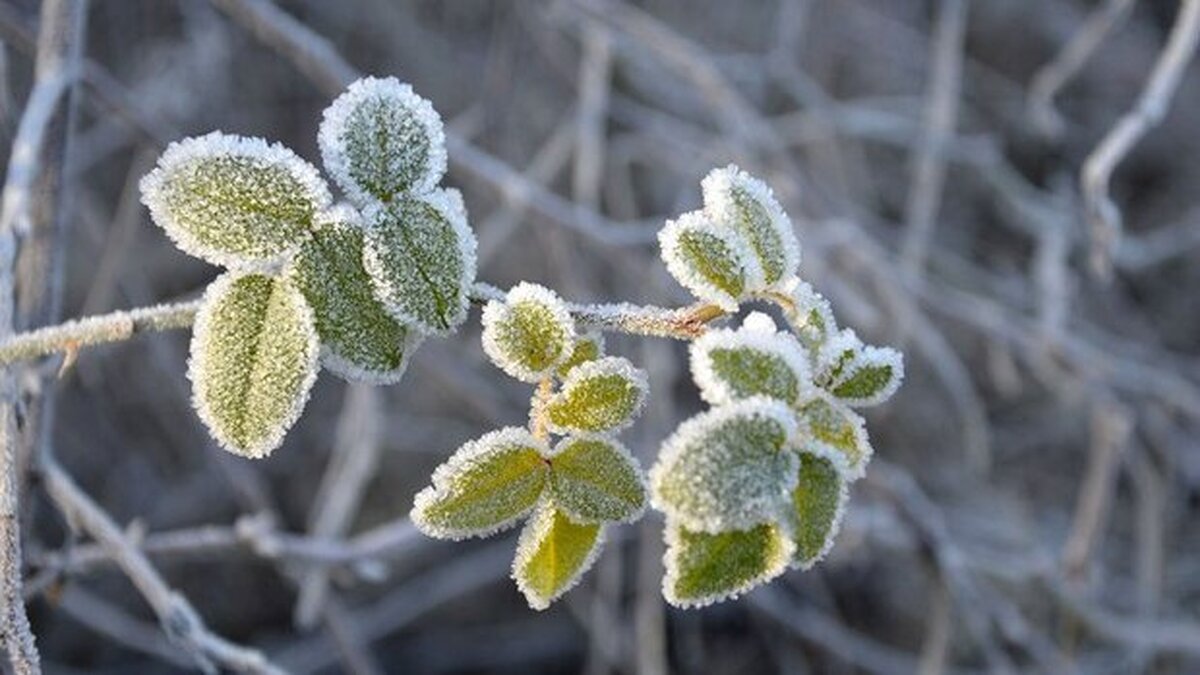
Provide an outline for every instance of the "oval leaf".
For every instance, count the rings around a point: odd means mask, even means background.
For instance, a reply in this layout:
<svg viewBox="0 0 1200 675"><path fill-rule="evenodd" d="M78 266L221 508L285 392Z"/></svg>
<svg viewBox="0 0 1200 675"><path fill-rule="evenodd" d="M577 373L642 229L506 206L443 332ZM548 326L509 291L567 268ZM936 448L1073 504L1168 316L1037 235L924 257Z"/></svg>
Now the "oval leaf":
<svg viewBox="0 0 1200 675"><path fill-rule="evenodd" d="M556 374L564 380L575 367L585 363L597 360L605 355L603 334L598 332L590 332L577 337L570 355L558 368Z"/></svg>
<svg viewBox="0 0 1200 675"><path fill-rule="evenodd" d="M829 450L831 458L838 462L853 481L864 474L866 466L872 455L872 450L867 434L864 419L845 405L824 396L813 400L801 408L801 416L812 439Z"/></svg>
<svg viewBox="0 0 1200 675"><path fill-rule="evenodd" d="M509 290L504 302L490 301L485 308L482 317L484 350L495 364L511 376L526 382L536 382L551 373L570 356L574 345L574 322L565 304L553 291L534 284L522 283Z"/></svg>
<svg viewBox="0 0 1200 675"><path fill-rule="evenodd" d="M563 512L547 504L527 523L520 536L512 571L513 577L532 609L543 610L573 587L593 564L603 545L603 525L576 522Z"/></svg>
<svg viewBox="0 0 1200 675"><path fill-rule="evenodd" d="M640 467L626 448L614 440L599 438L568 438L559 444L551 460L551 484L556 505L578 522L631 522L640 516L646 504L646 487Z"/></svg>
<svg viewBox="0 0 1200 675"><path fill-rule="evenodd" d="M811 398L814 394L808 358L800 344L791 334L778 332L770 318L763 314L753 312L738 331L725 329L711 330L693 343L690 350L692 373L704 399L714 406L755 396L763 396L792 404Z"/></svg>
<svg viewBox="0 0 1200 675"><path fill-rule="evenodd" d="M548 453L544 445L523 429L510 427L490 433L464 445L434 472L431 485L416 496L411 516L414 525L429 536L444 539L459 539L475 536L486 536L512 525L531 511L543 493L548 477L548 468L544 455Z"/></svg>
<svg viewBox="0 0 1200 675"><path fill-rule="evenodd" d="M372 206L366 215L367 224L364 254L364 264L372 280L376 296L395 319L430 333L446 333L454 329L465 319L468 302L468 292L475 279L475 237L468 225L460 194L455 190L438 190L418 198L406 197L385 205Z"/></svg>
<svg viewBox="0 0 1200 675"><path fill-rule="evenodd" d="M734 165L714 170L701 182L705 211L712 223L735 230L750 246L758 262L758 275L753 281L754 290L777 285L796 274L800 258L800 248L790 221L767 185Z"/></svg>
<svg viewBox="0 0 1200 675"><path fill-rule="evenodd" d="M894 349L883 347L865 346L857 351L851 360L842 367L838 375L828 387L830 392L845 403L855 406L867 406L879 404L891 397L898 388L903 378L904 370L902 355Z"/></svg>
<svg viewBox="0 0 1200 675"><path fill-rule="evenodd" d="M791 522L796 544L793 565L807 569L823 558L832 547L843 515L848 497L847 483L835 461L815 453L803 452L800 456L800 466L797 484L792 494Z"/></svg>
<svg viewBox="0 0 1200 675"><path fill-rule="evenodd" d="M658 460L650 473L652 504L690 530L714 533L732 529L743 529L772 519L779 513L795 485L797 462L795 454L784 450L795 431L795 415L783 404L769 399L755 398L714 409L684 422L664 444Z"/></svg>
<svg viewBox="0 0 1200 675"><path fill-rule="evenodd" d="M316 230L294 255L287 274L302 292L313 310L322 348L322 360L326 367L348 380L378 383L392 383L398 381L404 372L410 355L420 341L420 336L392 318L373 295L370 280L362 264L363 233L355 212L349 208L337 208L318 217Z"/></svg>
<svg viewBox="0 0 1200 675"><path fill-rule="evenodd" d="M575 367L564 383L561 391L550 399L545 408L550 430L560 434L579 432L592 433L615 431L628 426L638 414L648 392L648 384L644 372L634 367L628 360L618 357L607 357Z"/></svg>
<svg viewBox="0 0 1200 675"><path fill-rule="evenodd" d="M752 255L746 244L736 232L715 226L700 211L682 215L678 220L669 221L659 234L661 254L668 270L677 281L697 297L716 304L726 311L736 311L740 300L745 295L751 278L758 273Z"/></svg>
<svg viewBox="0 0 1200 675"><path fill-rule="evenodd" d="M317 373L318 344L313 314L298 289L287 280L255 273L228 272L209 285L196 318L190 350L189 375L193 388L193 401L202 420L224 448L239 455L255 458L266 456L281 443L282 438L301 413Z"/></svg>
<svg viewBox="0 0 1200 675"><path fill-rule="evenodd" d="M425 192L435 187L446 171L445 137L442 120L429 101L414 93L411 87L393 78L366 77L355 82L325 110L318 139L326 168L349 197L358 204L366 204L373 200L387 201L409 192Z"/></svg>
<svg viewBox="0 0 1200 675"><path fill-rule="evenodd" d="M786 318L798 337L810 350L817 351L830 337L838 332L838 327L828 300L806 283L797 279L792 279L785 290L789 303L784 307Z"/></svg>
<svg viewBox="0 0 1200 675"><path fill-rule="evenodd" d="M330 204L330 192L316 170L285 147L256 138L247 138L214 132L202 137L187 139L171 144L160 158L156 169L144 177L140 184L142 199L153 219L184 252L222 266L259 265L271 262L300 245L316 214Z"/></svg>
<svg viewBox="0 0 1200 675"><path fill-rule="evenodd" d="M689 530L678 523L669 521L665 533L668 548L664 558L666 573L663 580L663 595L670 604L681 608L698 607L733 598L776 577L786 570L794 551L794 544L779 527L771 523L764 523L747 529L712 533Z"/></svg>

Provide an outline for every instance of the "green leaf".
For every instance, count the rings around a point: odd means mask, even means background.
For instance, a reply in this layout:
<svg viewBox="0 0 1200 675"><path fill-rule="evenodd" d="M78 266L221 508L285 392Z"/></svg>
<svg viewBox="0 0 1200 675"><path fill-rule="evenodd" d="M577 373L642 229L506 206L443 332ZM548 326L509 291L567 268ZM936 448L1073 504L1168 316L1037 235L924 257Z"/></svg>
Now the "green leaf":
<svg viewBox="0 0 1200 675"><path fill-rule="evenodd" d="M888 399L898 389L904 374L902 355L894 349L866 346L857 351L851 360L843 366L828 388L831 393L847 404L855 406L866 406L879 404Z"/></svg>
<svg viewBox="0 0 1200 675"><path fill-rule="evenodd" d="M496 365L513 377L528 382L536 382L550 374L570 355L574 340L575 324L565 304L553 291L534 284L523 283L511 288L504 302L490 301L485 308L482 316L484 350Z"/></svg>
<svg viewBox="0 0 1200 675"><path fill-rule="evenodd" d="M316 169L279 144L269 145L265 140L214 133L201 137L191 138L171 144L160 158L156 169L141 179L142 202L150 209L151 217L183 251L213 263L229 267L252 265L262 267L296 248L304 238L316 214L330 204L329 191Z"/></svg>
<svg viewBox="0 0 1200 675"><path fill-rule="evenodd" d="M843 466L850 479L857 479L863 475L872 453L863 418L848 407L831 398L816 398L801 408L801 418L807 426L810 437L818 443L827 447Z"/></svg>
<svg viewBox="0 0 1200 675"><path fill-rule="evenodd" d="M469 290L475 279L475 236L468 226L460 194L455 190L438 190L419 197L405 197L384 205L373 205L366 213L367 224L364 255L364 265L373 282L376 296L390 314L400 322L417 327L425 332L443 334L454 330L466 317Z"/></svg>
<svg viewBox="0 0 1200 675"><path fill-rule="evenodd" d="M389 315L372 293L371 284L362 262L363 234L356 212L349 208L336 208L317 217L318 227L294 255L287 276L301 290L315 314L316 328L322 347L322 360L326 367L348 380L387 383L398 382L406 367L408 359L420 339L419 333L409 330Z"/></svg>
<svg viewBox="0 0 1200 675"><path fill-rule="evenodd" d="M818 385L827 390L846 373L846 369L855 359L857 355L863 348L863 344L852 329L841 329L836 333L832 334L821 347L816 356L815 381Z"/></svg>
<svg viewBox="0 0 1200 675"><path fill-rule="evenodd" d="M614 440L601 438L568 438L560 443L551 459L551 484L556 505L578 522L600 522L607 521L630 522L639 518L646 504L646 487L640 468L627 449Z"/></svg>
<svg viewBox="0 0 1200 675"><path fill-rule="evenodd" d="M795 454L784 450L796 429L795 414L780 402L762 398L754 398L710 410L684 422L664 444L657 462L650 472L652 504L688 529L713 533L734 529L742 529L773 519L785 505L795 484L797 461Z"/></svg>
<svg viewBox="0 0 1200 675"><path fill-rule="evenodd" d="M670 604L681 608L698 607L733 598L780 575L786 569L794 551L794 544L776 524L764 523L747 529L710 533L689 530L677 522L668 521L665 535L668 548L665 556L666 574L663 581L663 595Z"/></svg>
<svg viewBox="0 0 1200 675"><path fill-rule="evenodd" d="M193 401L202 420L219 443L229 451L250 458L264 457L280 445L285 434L301 413L317 373L318 343L312 312L297 288L287 280L256 273L228 272L209 285L195 322L190 351L189 375L193 388Z"/></svg>
<svg viewBox="0 0 1200 675"><path fill-rule="evenodd" d="M524 429L509 427L488 434L464 445L434 472L431 485L416 496L411 516L413 523L423 532L430 536L443 539L459 539L475 536L486 536L510 526L530 512L538 502L548 481L547 448Z"/></svg>
<svg viewBox="0 0 1200 675"><path fill-rule="evenodd" d="M764 314L752 313L737 331L725 329L711 330L693 343L690 351L693 376L705 400L715 405L762 395L793 405L814 395L808 358L799 342L789 333L777 332L774 323Z"/></svg>
<svg viewBox="0 0 1200 675"><path fill-rule="evenodd" d="M562 434L581 432L588 433L611 432L628 426L638 414L648 391L648 385L644 372L634 367L628 360L618 357L607 357L583 364L573 369L563 385L561 391L550 399L545 408L551 432Z"/></svg>
<svg viewBox="0 0 1200 675"><path fill-rule="evenodd" d="M603 545L603 527L599 524L587 524L575 522L563 512L548 504L540 508L522 531L513 564L512 576L532 609L544 610L555 600L572 588L593 564Z"/></svg>
<svg viewBox="0 0 1200 675"><path fill-rule="evenodd" d="M797 272L800 256L800 250L790 220L777 202L770 187L732 164L722 169L713 170L702 182L705 212L713 223L735 230L749 245L757 259L759 276L753 281L756 288L774 286L788 279Z"/></svg>
<svg viewBox="0 0 1200 675"><path fill-rule="evenodd" d="M358 204L366 204L373 200L388 201L399 195L411 192L424 192L436 187L446 169L445 139L442 121L430 102L414 93L411 87L393 78L366 77L355 82L325 110L318 140L326 167L340 187Z"/></svg>
<svg viewBox="0 0 1200 675"><path fill-rule="evenodd" d="M792 527L796 544L793 565L807 569L823 558L833 545L848 498L847 484L835 461L830 458L803 451L800 455L800 466L797 484L792 494Z"/></svg>
<svg viewBox="0 0 1200 675"><path fill-rule="evenodd" d="M716 304L727 311L735 312L744 295L752 272L749 268L751 252L737 233L714 225L700 211L682 215L678 220L668 222L659 235L661 254L668 270L677 281L697 297Z"/></svg>
<svg viewBox="0 0 1200 675"><path fill-rule="evenodd" d="M800 341L816 354L825 342L839 330L828 300L806 283L795 278L789 281L784 291L789 303L784 305L786 318Z"/></svg>
<svg viewBox="0 0 1200 675"><path fill-rule="evenodd" d="M596 332L590 332L577 337L570 355L558 368L556 373L560 379L565 379L575 367L585 363L597 360L605 355L603 334Z"/></svg>

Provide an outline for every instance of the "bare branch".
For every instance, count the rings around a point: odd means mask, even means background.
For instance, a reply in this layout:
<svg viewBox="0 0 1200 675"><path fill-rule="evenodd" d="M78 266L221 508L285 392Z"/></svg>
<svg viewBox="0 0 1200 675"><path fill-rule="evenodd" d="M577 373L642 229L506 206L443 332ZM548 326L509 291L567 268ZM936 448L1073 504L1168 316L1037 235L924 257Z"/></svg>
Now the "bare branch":
<svg viewBox="0 0 1200 675"><path fill-rule="evenodd" d="M1161 53L1135 106L1113 126L1085 161L1081 175L1082 190L1085 198L1085 211L1091 229L1090 260L1093 273L1102 279L1111 276L1113 258L1120 244L1122 233L1122 215L1109 193L1111 175L1117 166L1149 130L1159 124L1165 116L1188 64L1193 58L1200 35L1200 0L1181 0L1180 8L1166 45Z"/></svg>

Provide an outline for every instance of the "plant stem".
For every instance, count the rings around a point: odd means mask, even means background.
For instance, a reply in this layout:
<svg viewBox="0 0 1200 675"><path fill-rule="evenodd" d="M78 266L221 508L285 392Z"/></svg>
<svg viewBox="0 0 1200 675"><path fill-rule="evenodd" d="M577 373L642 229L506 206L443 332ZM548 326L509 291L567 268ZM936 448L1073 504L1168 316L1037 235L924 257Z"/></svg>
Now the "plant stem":
<svg viewBox="0 0 1200 675"><path fill-rule="evenodd" d="M56 353L65 353L70 359L81 348L100 344L125 341L140 333L163 331L190 327L200 304L199 300L160 305L78 319L61 324L19 334L0 342L0 367Z"/></svg>
<svg viewBox="0 0 1200 675"><path fill-rule="evenodd" d="M65 353L70 361L81 348L102 344L125 341L140 333L190 328L201 303L198 299L88 317L15 335L0 342L0 367L57 353ZM702 335L710 323L725 316L725 312L715 305L702 303L680 308L667 308L620 303L614 304L571 305L571 313L582 327L646 336L690 340ZM503 291L481 282L472 289L472 300L480 303L503 297Z"/></svg>

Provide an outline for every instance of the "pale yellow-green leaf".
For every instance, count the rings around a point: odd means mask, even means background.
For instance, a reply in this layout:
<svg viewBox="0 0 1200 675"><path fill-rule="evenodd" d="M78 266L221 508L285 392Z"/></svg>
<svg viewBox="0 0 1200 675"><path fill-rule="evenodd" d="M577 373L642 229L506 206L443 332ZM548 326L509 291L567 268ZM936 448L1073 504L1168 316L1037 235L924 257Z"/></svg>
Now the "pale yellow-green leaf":
<svg viewBox="0 0 1200 675"><path fill-rule="evenodd" d="M749 260L752 253L746 244L736 232L715 226L700 211L681 215L677 220L669 221L659 234L661 256L672 276L697 297L717 304L727 311L735 311L746 292L750 278L758 267Z"/></svg>
<svg viewBox="0 0 1200 675"><path fill-rule="evenodd" d="M551 459L551 485L556 505L579 522L601 522L606 521L629 522L640 516L646 504L646 488L640 468L627 449L615 440L604 438L577 438L571 437L560 443Z"/></svg>
<svg viewBox="0 0 1200 675"><path fill-rule="evenodd" d="M557 374L560 379L565 379L575 367L584 363L597 360L605 355L603 335L596 331L577 336L570 355L557 369Z"/></svg>
<svg viewBox="0 0 1200 675"><path fill-rule="evenodd" d="M700 607L736 597L749 590L776 577L786 569L794 551L794 545L781 528L772 523L765 523L745 529L711 533L690 530L669 519L665 533L668 548L665 556L666 574L663 580L663 595L670 604L680 607Z"/></svg>
<svg viewBox="0 0 1200 675"><path fill-rule="evenodd" d="M693 343L690 350L692 373L704 399L715 405L757 396L764 396L791 404L811 398L813 392L808 355L793 335L776 331L774 323L764 314L752 313L738 330L718 329L709 331Z"/></svg>
<svg viewBox="0 0 1200 675"><path fill-rule="evenodd" d="M553 396L546 405L546 413L551 431L562 434L581 432L588 433L611 432L628 426L639 412L649 388L644 372L634 367L628 360L618 357L606 357L577 366L571 371L560 392Z"/></svg>
<svg viewBox="0 0 1200 675"><path fill-rule="evenodd" d="M829 391L835 396L848 404L856 406L866 406L878 404L888 399L898 388L903 378L903 360L901 354L894 349L869 346L865 346L856 352L854 356L840 371L838 377L829 385Z"/></svg>
<svg viewBox="0 0 1200 675"><path fill-rule="evenodd" d="M657 462L650 472L652 504L688 529L713 533L733 529L743 529L773 518L786 503L795 484L797 459L786 447L796 429L794 413L781 402L763 398L755 398L716 408L684 422L664 444Z"/></svg>
<svg viewBox="0 0 1200 675"><path fill-rule="evenodd" d="M872 453L863 418L851 409L837 401L823 396L815 399L804 405L800 411L801 417L812 439L839 454L840 460L851 478L861 477Z"/></svg>
<svg viewBox="0 0 1200 675"><path fill-rule="evenodd" d="M824 557L833 545L840 523L848 496L848 490L845 478L830 458L807 452L802 452L798 481L792 495L792 525L796 545L793 564L802 568L810 567Z"/></svg>
<svg viewBox="0 0 1200 675"><path fill-rule="evenodd" d="M800 251L790 220L776 200L770 188L764 183L733 165L713 170L702 182L705 212L713 223L734 230L748 243L758 261L760 276L755 285L774 286L795 274L799 263Z"/></svg>
<svg viewBox="0 0 1200 675"><path fill-rule="evenodd" d="M375 205L367 208L364 256L364 265L372 280L375 294L389 313L397 320L426 332L444 334L454 330L466 317L469 290L475 279L475 237L467 224L466 213L459 194L452 190L438 190L416 197L402 197L384 205Z"/></svg>
<svg viewBox="0 0 1200 675"><path fill-rule="evenodd" d="M206 292L194 325L188 370L193 389L193 402L202 420L224 448L239 455L255 458L267 455L281 443L284 435L301 413L317 373L318 343L312 311L297 288L288 280L255 273L228 272L212 283Z"/></svg>
<svg viewBox="0 0 1200 675"><path fill-rule="evenodd" d="M361 205L373 200L388 201L402 194L426 192L436 186L447 168L443 121L427 100L414 93L411 87L393 78L366 77L355 82L326 109L318 138L326 168L351 199Z"/></svg>
<svg viewBox="0 0 1200 675"><path fill-rule="evenodd" d="M460 539L473 536L486 536L512 525L531 511L542 495L548 479L547 448L524 429L509 427L486 435L463 446L433 473L432 485L417 495L411 515L412 522L424 533L441 539Z"/></svg>
<svg viewBox="0 0 1200 675"><path fill-rule="evenodd" d="M536 382L550 374L570 356L574 341L575 329L574 322L565 304L552 290L534 284L522 283L510 290L504 302L490 301L485 308L482 316L484 350L495 364L511 376L526 382Z"/></svg>
<svg viewBox="0 0 1200 675"><path fill-rule="evenodd" d="M377 383L391 383L399 380L420 337L392 318L373 295L370 280L362 264L363 234L355 212L348 208L339 208L318 217L318 229L302 245L292 260L288 274L313 308L325 366L347 379Z"/></svg>
<svg viewBox="0 0 1200 675"><path fill-rule="evenodd" d="M265 140L214 133L171 144L159 160L157 168L141 180L142 201L149 207L152 218L183 251L210 262L229 267L251 265L264 266L298 247L308 231L315 215L330 204L329 190L315 169L280 144L269 145Z"/></svg>
<svg viewBox="0 0 1200 675"><path fill-rule="evenodd" d="M520 537L512 571L514 580L532 608L542 610L573 587L594 562L603 544L603 526L595 523L578 523L548 502L539 509L526 525Z"/></svg>

